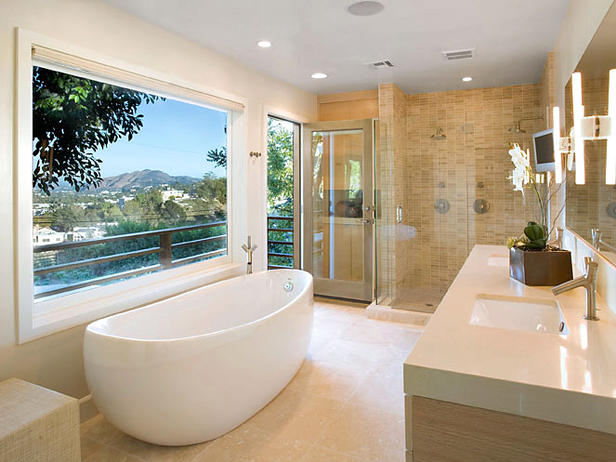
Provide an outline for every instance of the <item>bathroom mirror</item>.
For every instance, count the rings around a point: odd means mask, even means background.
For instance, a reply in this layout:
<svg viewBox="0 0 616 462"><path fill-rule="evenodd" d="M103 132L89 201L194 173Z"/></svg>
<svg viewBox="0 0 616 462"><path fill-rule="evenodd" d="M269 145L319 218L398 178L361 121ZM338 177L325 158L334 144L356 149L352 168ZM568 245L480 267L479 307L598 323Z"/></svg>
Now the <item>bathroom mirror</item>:
<svg viewBox="0 0 616 462"><path fill-rule="evenodd" d="M592 245L616 265L616 186L606 184L606 176L607 144L606 140L585 141L585 184L576 184L573 180L573 172L567 171L566 200L566 221L567 227L578 234ZM576 71L581 73L583 102L585 115L608 115L609 69L616 69L616 5L613 5L604 19L577 66ZM572 84L570 80L565 90L565 125L562 135L568 134L573 124L572 93Z"/></svg>

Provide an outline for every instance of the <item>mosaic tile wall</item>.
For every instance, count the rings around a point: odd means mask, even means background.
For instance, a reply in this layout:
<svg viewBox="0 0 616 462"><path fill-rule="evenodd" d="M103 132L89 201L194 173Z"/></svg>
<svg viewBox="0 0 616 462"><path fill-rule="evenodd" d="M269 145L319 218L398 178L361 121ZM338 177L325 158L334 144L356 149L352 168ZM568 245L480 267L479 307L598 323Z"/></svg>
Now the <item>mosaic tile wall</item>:
<svg viewBox="0 0 616 462"><path fill-rule="evenodd" d="M407 145L406 140L406 96L399 88L392 84L379 85L379 108L378 141L376 161L377 219L376 237L377 255L377 301L381 304L389 304L395 287L399 280L400 274L397 269L403 257L397 253L396 236L396 207L402 204L404 196L404 187L403 174L400 170L400 159L404 159Z"/></svg>
<svg viewBox="0 0 616 462"><path fill-rule="evenodd" d="M540 98L540 103L546 117L546 122L543 128L553 128L553 109L555 105L555 84L554 53L550 52L547 56L542 78L539 84ZM564 228L565 224L565 212L566 190L567 186L563 183L556 191L550 204L551 220L557 227ZM562 128L565 121L565 114L561 109L561 131L560 136L564 136L566 131Z"/></svg>
<svg viewBox="0 0 616 462"><path fill-rule="evenodd" d="M542 85L538 84L473 90L406 95L406 111L398 107L395 88L383 85L379 87L381 125L389 127L380 134L387 148L380 151L388 160L380 160L381 164L389 163L387 171L379 172L381 184L392 196L381 212L390 214L388 226L395 215L395 205L403 205L403 223L393 225L389 232L395 238L395 245L378 258L390 273L392 304L404 308L429 310L437 305L475 244L504 244L507 237L519 234L527 221L534 216L534 202L525 200L521 193L515 193L508 178L512 167L507 149L512 141L525 148L530 147L532 134L544 128L546 123L542 101ZM472 208L476 200L486 200L490 209L479 215ZM516 133L509 131L519 120L525 133ZM432 138L440 127L447 137L443 141ZM440 213L435 207L438 203L445 204L446 213ZM406 125L405 136L400 132Z"/></svg>

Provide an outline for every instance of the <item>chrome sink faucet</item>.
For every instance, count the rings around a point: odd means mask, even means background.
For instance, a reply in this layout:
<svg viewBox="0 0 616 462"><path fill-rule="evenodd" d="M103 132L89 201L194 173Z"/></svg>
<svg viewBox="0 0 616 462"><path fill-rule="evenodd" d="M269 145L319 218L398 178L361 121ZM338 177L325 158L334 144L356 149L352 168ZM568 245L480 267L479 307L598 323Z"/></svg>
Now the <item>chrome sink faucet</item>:
<svg viewBox="0 0 616 462"><path fill-rule="evenodd" d="M585 267L585 274L569 281L563 283L552 288L553 295L558 295L578 287L584 287L586 290L586 310L584 319L594 321L598 320L596 304L596 292L598 264L589 257L584 257Z"/></svg>
<svg viewBox="0 0 616 462"><path fill-rule="evenodd" d="M251 236L249 235L248 234L247 243L242 245L242 249L247 253L247 265L246 274L252 274L252 268L253 252L257 249L257 245L252 246L251 240Z"/></svg>

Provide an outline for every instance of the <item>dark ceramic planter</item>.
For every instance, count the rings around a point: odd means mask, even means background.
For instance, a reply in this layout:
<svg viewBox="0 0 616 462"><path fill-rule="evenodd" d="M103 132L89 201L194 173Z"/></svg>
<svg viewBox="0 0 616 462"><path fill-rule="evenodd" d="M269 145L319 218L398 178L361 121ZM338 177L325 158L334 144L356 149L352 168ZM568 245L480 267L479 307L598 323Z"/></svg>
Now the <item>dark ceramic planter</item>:
<svg viewBox="0 0 616 462"><path fill-rule="evenodd" d="M571 254L568 250L533 251L520 249L515 247L510 249L509 259L510 275L513 278L529 286L554 286L572 279L573 278L572 269Z"/></svg>

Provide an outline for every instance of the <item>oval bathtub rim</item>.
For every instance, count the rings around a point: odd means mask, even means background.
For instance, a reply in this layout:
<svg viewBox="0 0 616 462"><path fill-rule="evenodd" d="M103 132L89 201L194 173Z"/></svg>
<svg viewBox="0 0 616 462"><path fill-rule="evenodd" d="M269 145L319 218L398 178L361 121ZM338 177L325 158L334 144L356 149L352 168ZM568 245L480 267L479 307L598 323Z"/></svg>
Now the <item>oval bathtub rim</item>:
<svg viewBox="0 0 616 462"><path fill-rule="evenodd" d="M255 276L267 273L276 273L289 272L306 274L309 278L308 283L296 297L276 310L262 317L246 323L209 333L166 339L162 338L152 339L147 339L115 335L108 333L95 331L91 330L90 326L104 319L122 315L134 311L146 309L152 305L169 301L190 294L199 290L225 284L237 278L247 278L252 275L242 275L209 284L145 305L141 307L128 310L98 319L88 324L85 329L84 336L91 335L104 337L115 342L166 343L175 343L194 340L198 339L211 338L221 335L230 333L244 328L255 327L281 312L298 299L305 295L308 290L312 288L313 282L313 277L311 273L300 269L291 268L287 269L268 270L253 274Z"/></svg>

